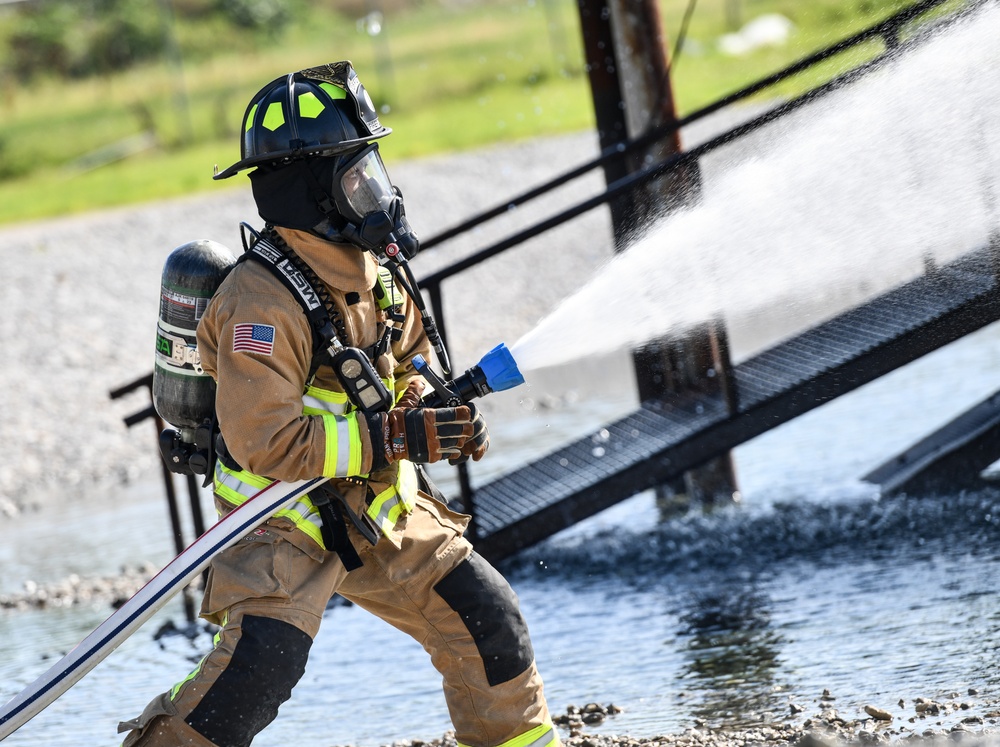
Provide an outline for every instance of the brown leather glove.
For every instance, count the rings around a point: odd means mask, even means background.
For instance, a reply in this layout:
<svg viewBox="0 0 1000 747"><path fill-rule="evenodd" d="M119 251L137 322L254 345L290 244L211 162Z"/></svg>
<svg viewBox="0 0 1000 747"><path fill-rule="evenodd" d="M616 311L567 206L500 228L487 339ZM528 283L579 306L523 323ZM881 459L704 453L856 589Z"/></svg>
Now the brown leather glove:
<svg viewBox="0 0 1000 747"><path fill-rule="evenodd" d="M404 459L417 463L433 463L446 458L453 459L461 457L467 441L475 435L475 428L471 409L465 405L452 408L395 408L386 413L373 413L367 416L369 433L373 449L372 472L399 460Z"/></svg>
<svg viewBox="0 0 1000 747"><path fill-rule="evenodd" d="M414 408L420 406L423 391L425 387L425 383L422 377L415 377L408 382L407 389L394 406L394 408Z"/></svg>
<svg viewBox="0 0 1000 747"><path fill-rule="evenodd" d="M473 428L473 434L465 443L461 450L461 456L449 459L450 463L457 465L466 462L470 457L477 462L484 456L490 445L490 438L488 429L482 413L470 402L467 406L471 409Z"/></svg>

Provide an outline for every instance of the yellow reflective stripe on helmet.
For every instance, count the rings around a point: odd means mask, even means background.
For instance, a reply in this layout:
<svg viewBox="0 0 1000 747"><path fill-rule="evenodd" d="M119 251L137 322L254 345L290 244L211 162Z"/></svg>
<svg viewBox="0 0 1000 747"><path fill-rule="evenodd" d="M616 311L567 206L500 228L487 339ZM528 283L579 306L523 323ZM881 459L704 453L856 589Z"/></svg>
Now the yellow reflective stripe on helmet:
<svg viewBox="0 0 1000 747"><path fill-rule="evenodd" d="M326 434L326 451L323 475L330 477L345 477L358 475L361 469L362 449L359 426L356 413L351 413L345 416L330 414L321 414Z"/></svg>
<svg viewBox="0 0 1000 747"><path fill-rule="evenodd" d="M302 93L298 98L299 113L301 117L306 118L314 119L320 116L326 107L314 93L310 92Z"/></svg>
<svg viewBox="0 0 1000 747"><path fill-rule="evenodd" d="M414 500L417 490L417 478L414 466L410 461L399 461L396 483L377 495L366 511L367 515L371 518L384 534L388 536L402 514L411 512L414 507Z"/></svg>
<svg viewBox="0 0 1000 747"><path fill-rule="evenodd" d="M269 105L262 120L262 126L271 131L275 131L285 123L285 119L282 104L278 102L274 102Z"/></svg>
<svg viewBox="0 0 1000 747"><path fill-rule="evenodd" d="M254 103L246 117L245 128L245 132L249 132L252 128L255 114L259 105L256 103Z"/></svg>
<svg viewBox="0 0 1000 747"><path fill-rule="evenodd" d="M556 732L551 724L542 724L537 726L525 733L495 746L498 747L546 747L559 745L560 741ZM470 747L464 743L458 742L458 747Z"/></svg>
<svg viewBox="0 0 1000 747"><path fill-rule="evenodd" d="M318 86L329 95L331 99L337 100L338 99L346 99L347 95L346 91L331 83L327 82L321 82Z"/></svg>

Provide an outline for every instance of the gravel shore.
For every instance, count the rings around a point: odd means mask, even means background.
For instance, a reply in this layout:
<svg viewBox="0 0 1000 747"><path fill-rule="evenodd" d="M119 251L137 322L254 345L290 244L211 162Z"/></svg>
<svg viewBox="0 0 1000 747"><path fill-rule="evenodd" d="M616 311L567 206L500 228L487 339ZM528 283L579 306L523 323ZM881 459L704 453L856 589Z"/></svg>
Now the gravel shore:
<svg viewBox="0 0 1000 747"><path fill-rule="evenodd" d="M971 687L962 693L952 692L943 697L918 697L910 701L899 699L866 704L855 712L838 710L836 694L826 690L810 699L790 697L784 711L743 717L739 714L729 714L724 721L714 722L696 718L690 727L676 733L640 737L614 733L615 716L623 711L614 704L569 705L564 712L553 714L564 744L570 747L840 747L916 742L929 747L949 747L955 744L992 746L1000 742L1000 702ZM20 594L0 596L0 609L17 610L54 608L78 605L116 605L128 598L159 569L146 564L107 579L84 579L76 576L44 587L32 584ZM183 635L191 639L199 637L207 647L213 632L205 623L196 623L180 630L168 622L153 637ZM400 740L387 747L459 747L452 733L447 733L437 740Z"/></svg>
<svg viewBox="0 0 1000 747"><path fill-rule="evenodd" d="M901 700L889 707L866 705L861 713L855 715L839 714L835 707L836 697L827 690L817 697L817 708L813 715L803 706L792 703L785 719L752 726L730 727L712 727L701 721L680 733L640 737L607 733L590 733L590 729L600 726L603 732L613 727L614 715L620 711L616 706L593 703L582 706L569 705L565 713L555 717L563 743L569 747L838 747L849 745L861 747L898 742L917 743L931 747L942 745L994 745L998 743L1000 710L995 707L976 707L977 690L971 688L964 696L954 692L944 701L920 697L910 704ZM453 733L436 740L395 742L391 747L458 747Z"/></svg>

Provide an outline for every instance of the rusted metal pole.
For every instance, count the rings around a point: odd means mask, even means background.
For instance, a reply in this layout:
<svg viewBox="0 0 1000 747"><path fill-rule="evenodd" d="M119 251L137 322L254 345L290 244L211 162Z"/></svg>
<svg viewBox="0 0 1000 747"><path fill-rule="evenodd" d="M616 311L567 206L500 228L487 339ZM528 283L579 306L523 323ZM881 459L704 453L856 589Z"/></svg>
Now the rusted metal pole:
<svg viewBox="0 0 1000 747"><path fill-rule="evenodd" d="M668 58L657 0L578 0L587 70L593 96L600 144L602 150L638 137L646 131L677 119ZM714 320L678 339L653 340L633 354L640 398L646 400L693 389L723 396L730 407L735 407L728 347L721 320ZM700 176L695 164L676 171L610 203L616 251L626 250L630 237L673 211L696 202L700 196ZM666 486L660 492L665 495L682 492L702 502L731 501L738 495L733 461L728 453L686 474L682 484ZM658 162L683 151L679 132L629 156L604 165L608 184L651 163ZM670 262L668 246L663 248L665 264Z"/></svg>

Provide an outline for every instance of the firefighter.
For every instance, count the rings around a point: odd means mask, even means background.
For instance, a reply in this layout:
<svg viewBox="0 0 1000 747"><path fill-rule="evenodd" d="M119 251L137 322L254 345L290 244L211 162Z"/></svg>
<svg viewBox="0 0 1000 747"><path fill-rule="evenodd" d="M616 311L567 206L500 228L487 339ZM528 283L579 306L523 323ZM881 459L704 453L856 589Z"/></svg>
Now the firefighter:
<svg viewBox="0 0 1000 747"><path fill-rule="evenodd" d="M413 301L378 261L390 254L413 255L419 245L405 217L401 193L389 181L375 141L389 134L349 61L299 71L272 81L254 96L245 112L241 160L215 176L224 179L248 168L256 206L265 224L247 253L269 261L239 261L213 296L196 330L202 366L216 382L217 454L214 481L216 505L222 516L274 480L295 481L324 476L331 479L214 558L200 614L220 628L213 648L187 677L153 700L139 717L121 724L125 747L246 745L275 718L301 676L328 602L336 592L417 639L443 677L444 693L459 743L468 747L558 747L559 740L551 722L526 625L510 585L462 536L469 519L436 499L421 464L482 458L490 444L487 426L474 406L427 408L419 406L424 383L411 362L416 354L429 358L430 346ZM315 342L318 326L294 291L302 283L318 298L337 344L362 351L388 394L390 409L358 407ZM369 690L373 700L383 700L392 682L340 683ZM289 285L274 269L280 264L295 283ZM377 657L380 651L358 651L358 656Z"/></svg>

